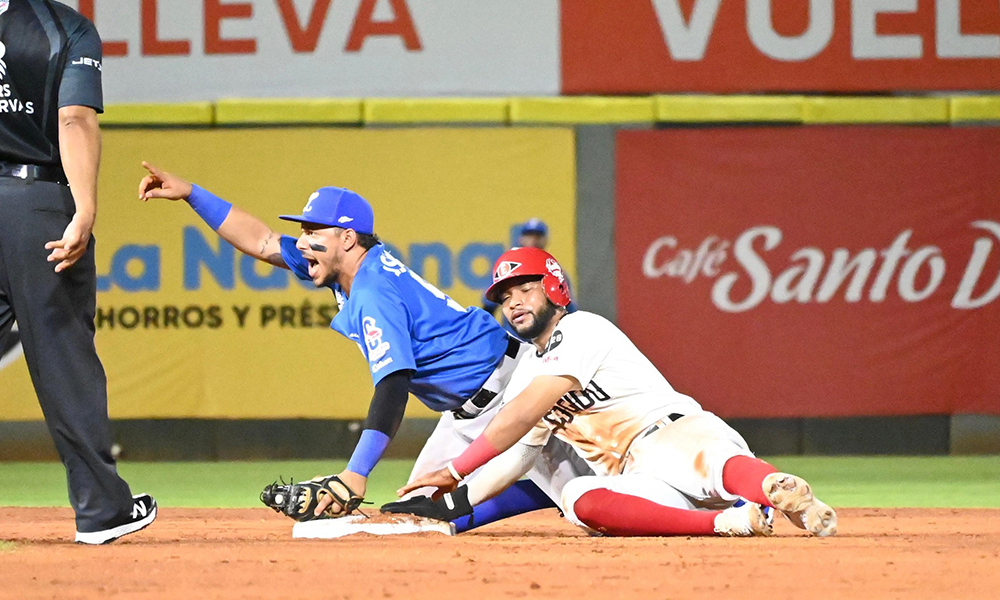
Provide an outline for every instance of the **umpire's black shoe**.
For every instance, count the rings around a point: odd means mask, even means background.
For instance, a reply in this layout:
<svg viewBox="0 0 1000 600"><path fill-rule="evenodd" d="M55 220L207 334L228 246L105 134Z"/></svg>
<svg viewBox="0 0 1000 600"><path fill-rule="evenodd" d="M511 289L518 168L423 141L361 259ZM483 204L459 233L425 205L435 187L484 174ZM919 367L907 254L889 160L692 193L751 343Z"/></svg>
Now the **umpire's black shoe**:
<svg viewBox="0 0 1000 600"><path fill-rule="evenodd" d="M133 506L130 514L126 518L125 522L115 526L94 532L77 532L75 540L77 543L98 545L109 543L125 535L136 532L150 525L156 517L157 511L156 500L147 494L133 496Z"/></svg>

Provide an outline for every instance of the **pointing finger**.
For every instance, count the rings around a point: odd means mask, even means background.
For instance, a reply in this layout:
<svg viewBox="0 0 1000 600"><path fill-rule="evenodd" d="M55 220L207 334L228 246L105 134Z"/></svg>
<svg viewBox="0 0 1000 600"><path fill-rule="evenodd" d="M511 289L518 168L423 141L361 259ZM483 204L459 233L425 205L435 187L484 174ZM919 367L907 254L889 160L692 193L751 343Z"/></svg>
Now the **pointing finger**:
<svg viewBox="0 0 1000 600"><path fill-rule="evenodd" d="M146 161L142 161L142 166L148 170L151 174L157 177L161 177L163 173L159 168L153 165Z"/></svg>

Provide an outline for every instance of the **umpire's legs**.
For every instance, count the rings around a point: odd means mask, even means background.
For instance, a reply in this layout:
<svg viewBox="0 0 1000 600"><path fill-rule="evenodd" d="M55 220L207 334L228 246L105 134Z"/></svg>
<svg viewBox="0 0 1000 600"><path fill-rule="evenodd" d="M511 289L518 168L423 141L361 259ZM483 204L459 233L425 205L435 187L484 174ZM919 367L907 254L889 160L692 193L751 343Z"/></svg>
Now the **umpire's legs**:
<svg viewBox="0 0 1000 600"><path fill-rule="evenodd" d="M111 435L107 404L106 377L94 344L94 319L96 307L96 273L93 238L85 255L71 268L56 275L53 264L46 261L45 242L60 239L75 210L68 187L43 182L27 183L18 179L0 178L0 281L18 327L26 361L46 422L67 472L70 502L76 513L77 530L83 532L99 530L121 521L132 508L131 493L126 482L119 477L110 451Z"/></svg>

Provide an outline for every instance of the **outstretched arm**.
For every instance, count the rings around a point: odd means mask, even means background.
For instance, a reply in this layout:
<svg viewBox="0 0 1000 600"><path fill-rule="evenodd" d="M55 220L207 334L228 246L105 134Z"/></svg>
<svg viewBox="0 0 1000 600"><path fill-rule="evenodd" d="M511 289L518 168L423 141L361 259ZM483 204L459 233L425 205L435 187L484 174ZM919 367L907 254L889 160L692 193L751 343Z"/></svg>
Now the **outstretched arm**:
<svg viewBox="0 0 1000 600"><path fill-rule="evenodd" d="M143 161L141 165L149 171L149 175L143 178L139 186L139 198L145 201L155 197L171 200L184 200L224 239L245 254L279 267L289 268L282 257L280 245L281 236L257 218L193 184Z"/></svg>
<svg viewBox="0 0 1000 600"><path fill-rule="evenodd" d="M408 389L413 372L409 370L399 370L384 377L377 383L364 429L345 470L338 475L353 491L364 497L368 476L379 461L387 446L398 430L404 414L409 395ZM331 497L323 497L317 505L314 514L318 517L332 502Z"/></svg>
<svg viewBox="0 0 1000 600"><path fill-rule="evenodd" d="M474 506L493 498L522 477L530 470L541 453L542 446L530 445L526 443L518 443L485 465L473 479L468 482L470 503Z"/></svg>
<svg viewBox="0 0 1000 600"><path fill-rule="evenodd" d="M400 496L422 487L437 487L436 497L443 493L452 491L463 478L508 449L530 432L563 395L574 389L580 389L580 385L574 378L566 376L538 376L519 394L499 411L481 435L457 458L450 463L447 468L428 474L409 483L397 492Z"/></svg>

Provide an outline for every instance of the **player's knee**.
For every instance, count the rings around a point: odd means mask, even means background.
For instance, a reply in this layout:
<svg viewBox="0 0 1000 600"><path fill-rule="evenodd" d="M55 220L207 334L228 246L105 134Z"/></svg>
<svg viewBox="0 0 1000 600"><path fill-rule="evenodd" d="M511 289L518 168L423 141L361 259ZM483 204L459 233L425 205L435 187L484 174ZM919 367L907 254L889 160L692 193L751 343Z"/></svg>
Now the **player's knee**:
<svg viewBox="0 0 1000 600"><path fill-rule="evenodd" d="M602 514L606 514L610 508L607 496L606 490L591 490L579 496L573 506L574 511L578 519L585 524L590 525Z"/></svg>
<svg viewBox="0 0 1000 600"><path fill-rule="evenodd" d="M599 486L600 482L597 477L579 477L568 482L563 489L561 504L568 515L573 515L581 521L586 521L580 510L589 516L606 509L602 506L607 503L606 494L598 492L611 492L603 487Z"/></svg>

